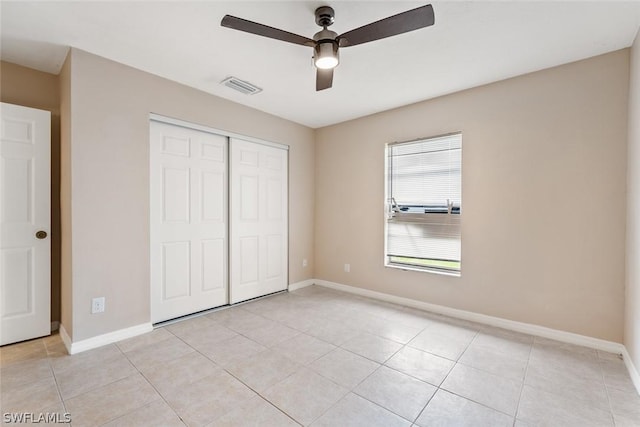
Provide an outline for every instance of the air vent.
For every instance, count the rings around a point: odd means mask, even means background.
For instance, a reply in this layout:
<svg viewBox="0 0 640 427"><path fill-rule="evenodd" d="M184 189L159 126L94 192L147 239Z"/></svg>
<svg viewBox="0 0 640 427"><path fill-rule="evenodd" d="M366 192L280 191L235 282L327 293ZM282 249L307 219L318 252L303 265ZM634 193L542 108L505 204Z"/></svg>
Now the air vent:
<svg viewBox="0 0 640 427"><path fill-rule="evenodd" d="M224 80L220 83L230 88L242 93L246 95L252 95L258 93L262 91L262 89L248 82L239 79L235 77L229 77Z"/></svg>

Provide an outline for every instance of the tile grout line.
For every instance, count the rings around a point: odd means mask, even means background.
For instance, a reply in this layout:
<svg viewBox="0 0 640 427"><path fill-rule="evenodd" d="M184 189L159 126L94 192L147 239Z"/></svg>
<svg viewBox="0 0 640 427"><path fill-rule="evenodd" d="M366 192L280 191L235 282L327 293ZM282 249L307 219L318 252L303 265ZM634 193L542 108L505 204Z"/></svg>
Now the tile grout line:
<svg viewBox="0 0 640 427"><path fill-rule="evenodd" d="M197 353L209 360L226 373L238 381L250 390L254 392L264 400L269 401L256 390L236 376L225 367L217 363L212 359L198 349L192 346L188 343L181 337L175 334L169 330L166 330L186 345L192 349ZM242 334L212 319L210 320L219 324L245 338L260 345L261 344ZM225 413L214 419L210 421L210 423L220 418L227 414ZM173 407L167 402L168 405L177 413ZM263 350L257 354L261 353L267 350ZM263 345L268 351L269 348ZM205 377L197 381L199 381L208 377ZM160 392L158 391L159 394L164 398ZM284 413L284 412L278 408L279 411ZM182 421L183 418L178 415ZM284 414L290 418L288 414ZM228 338L233 339L234 337ZM230 413L231 411L226 412Z"/></svg>
<svg viewBox="0 0 640 427"><path fill-rule="evenodd" d="M272 402L262 393L256 390L246 383L241 379L236 376L225 367L218 365L223 370L235 379L244 385L253 392L259 397L270 405L277 409L280 412L292 420L298 425L302 425L289 414L282 409L277 406ZM276 385L285 380L296 374L304 365L300 365L296 370L287 375L276 383L268 387L264 390L265 392ZM256 354L259 354L265 351L272 350L271 348L265 346L267 349ZM215 363L212 359L203 354L203 356ZM249 336L245 338L250 340Z"/></svg>
<svg viewBox="0 0 640 427"><path fill-rule="evenodd" d="M442 391L456 396L474 403L478 405L504 415L510 418L515 418L514 416L505 412L501 410L496 409L484 403L480 402L468 397L466 397L457 393L443 388L439 388L438 390L442 390Z"/></svg>
<svg viewBox="0 0 640 427"><path fill-rule="evenodd" d="M434 385L405 373L400 372L383 364L380 366L366 378L358 384L359 385L353 388L350 392L372 403L388 412L389 412L401 418L414 424L421 414L424 409L428 404L438 390L437 386ZM383 406L371 400L367 397L359 394L354 390L356 388L383 367L387 367L386 368L407 376L418 381L422 382L435 388L434 392L429 398L422 409L418 413L414 420L409 419L395 412L390 409Z"/></svg>
<svg viewBox="0 0 640 427"><path fill-rule="evenodd" d="M450 391L440 387L446 380L450 373L452 372L456 365L461 364L464 366L467 366L458 361L462 356L481 333L481 329L476 330L474 336L460 353L456 359L450 359L441 355L436 354L419 348L413 347L409 345L416 337L429 328L429 324L419 332L400 349L393 355L395 355L404 348L408 347L409 348L451 361L453 363L451 367L445 376L439 384L435 386L436 390L422 409L416 418L416 419L411 422L415 423L417 419L421 416L424 411L439 389L449 393L453 394L459 397L473 402L487 408L492 410L503 414L515 420L515 415L512 415L486 405L464 396L459 395L451 391ZM426 381L421 380L421 379L394 369L385 365L386 361L382 365L394 370L397 372L402 373L420 381L427 383L425 384L434 385ZM489 372L479 368L473 368L483 372L484 372L501 377L503 376L499 375L492 372ZM358 395L358 396L362 397L366 399L366 397ZM390 412L394 413L393 412L386 409ZM404 420L405 418L401 416ZM395 414L399 416L401 415Z"/></svg>
<svg viewBox="0 0 640 427"><path fill-rule="evenodd" d="M525 385L530 362L531 356L535 342L535 337L533 337L529 350L527 358L527 362L525 368L524 376L522 378L522 383L520 388L520 392L518 397L518 401L516 407L516 411L514 415L514 420L513 422L514 426L518 418L518 414L520 410L520 405Z"/></svg>
<svg viewBox="0 0 640 427"><path fill-rule="evenodd" d="M275 405L270 401L264 395L236 376L225 367L217 363L208 356L182 339L181 337L168 330L166 331L170 333L185 344L191 348L197 353L209 360L222 370L241 383L250 390L254 392L258 396L273 407L299 425L302 425L287 413ZM212 319L208 319L228 329L249 340L266 348L266 350L263 350L256 354L273 349L272 348L265 346L235 330L226 326L223 324ZM280 380L279 382L283 381L298 372L299 369L297 369ZM271 321L280 323L279 322L265 317L255 313L251 313ZM225 413L210 421L212 422L227 414ZM168 405L177 413L171 405L167 402ZM178 413L179 418L184 422ZM157 391L162 397L164 399L161 393ZM272 386L268 387L269 388L274 387ZM233 339L234 337L228 338ZM230 413L231 411L226 412Z"/></svg>
<svg viewBox="0 0 640 427"><path fill-rule="evenodd" d="M417 417L411 422L415 424L416 422L424 412L428 406L431 401L435 396L441 388L441 386L445 381L457 364L459 360L479 334L479 331L476 331L473 337L469 342L465 348L460 354L456 360L452 360L423 350L412 347L409 347L426 353L435 356L440 357L453 362L446 374L436 387L436 389L432 396L430 397L424 406L420 411L417 416ZM423 331L427 329L426 327ZM407 347L409 344L407 342ZM441 390L448 391L443 389ZM416 338L414 337L412 340Z"/></svg>
<svg viewBox="0 0 640 427"><path fill-rule="evenodd" d="M370 361L377 363L382 366L389 360L395 356L400 351L405 348L406 344L402 344L400 348L394 352L391 356L387 357L384 361L381 362L377 360L375 360L344 347L343 346L346 342L336 347L340 348L353 354L364 358ZM365 333L381 339L387 339L376 335L365 332ZM396 341L388 340L397 344L401 344L399 343L395 342Z"/></svg>
<svg viewBox="0 0 640 427"><path fill-rule="evenodd" d="M610 395L609 387L607 386L607 382L605 378L604 369L603 369L599 353L596 350L596 355L597 361L601 376L602 381L605 391L607 397L607 401L609 409L609 413L612 421L612 426L615 426L616 424L613 408Z"/></svg>
<svg viewBox="0 0 640 427"><path fill-rule="evenodd" d="M41 337L47 356L47 361L53 378L55 383L58 396L65 412L65 414L69 413L67 409L65 400L63 399L58 381L49 352L48 346L45 341ZM71 426L71 422L67 424Z"/></svg>
<svg viewBox="0 0 640 427"><path fill-rule="evenodd" d="M336 385L340 387L344 388L348 390L348 392L315 418L310 424L312 424L337 405L341 401L350 393L353 393L360 397L363 397L356 394L354 391L357 386L363 382L384 365L344 348L340 345L336 345L330 342L326 341L321 338L310 335L303 331L298 331L301 332L295 336L304 335L311 338L317 339L326 343L334 346L335 348L325 354L326 355L335 350L339 348L355 355L366 359L379 364L379 366L370 374L353 387L354 388L349 389L337 383L332 379L326 377L313 369L306 364L300 364L300 367L295 371L268 388L269 389L282 382L296 373L302 368L307 368L324 379L331 382ZM274 404L265 396L259 392L243 382L240 378L235 377L230 371L229 374L244 384L252 390L262 398L281 412L285 414L295 422L299 425L299 423L283 410L278 407ZM382 407L374 402L370 402L380 407L386 411L396 415L398 415L387 409ZM268 319L286 326L282 322L272 319ZM357 329L361 333L369 333L364 330ZM333 320L328 317L324 316L320 316L329 320ZM324 356L324 355L315 359L314 361L319 359ZM251 340L251 337L244 337ZM272 349L271 347L267 347L267 349ZM378 335L370 334L376 336ZM402 417L400 418L407 419ZM390 340L394 342L396 341ZM400 348L404 348L404 346Z"/></svg>
<svg viewBox="0 0 640 427"><path fill-rule="evenodd" d="M419 412L415 419L415 420L412 421L412 424L418 425L417 422L424 412L429 405L429 404L433 399L440 389L439 387L436 387L436 389L432 395L428 400L424 406Z"/></svg>
<svg viewBox="0 0 640 427"><path fill-rule="evenodd" d="M440 384L437 391L441 390L472 402L496 412L503 414L513 419L515 424L516 415L512 415L495 408L491 407L484 403L475 400L469 397L464 396L457 393L453 391L442 388L442 386L450 374L457 365L460 364L465 367L467 367L492 375L502 378L507 379L511 379L494 373L493 372L485 371L484 369L476 368L472 366L468 366L458 361L466 351L481 332L478 330L475 336L470 342L465 349L454 363L454 364ZM423 410L420 415L422 414L428 405L428 403ZM517 415L517 406L516 408L516 413ZM523 382L524 385L524 379Z"/></svg>
<svg viewBox="0 0 640 427"><path fill-rule="evenodd" d="M109 381L103 384L97 385L86 390L80 393L63 399L63 401L69 400L73 399L82 395L96 390L100 388L114 383L127 378L134 375L131 375ZM120 352L123 357L125 357L124 352L123 353L116 343L112 343L100 348L103 348L111 345L115 345ZM116 359L116 355L112 358L107 359L103 361L103 363L107 363L112 361ZM67 373L66 371L73 371L77 372L77 369L68 369L62 372ZM133 368L137 370L134 364L130 362ZM55 370L52 365L52 367L55 375ZM84 369L89 369L87 368L81 368ZM96 350L95 348L91 350Z"/></svg>
<svg viewBox="0 0 640 427"><path fill-rule="evenodd" d="M456 360L454 364L447 374L438 387L438 391L441 390L459 397L465 399L489 409L505 415L515 420L515 415L511 415L495 408L491 407L484 403L479 402L471 398L463 396L455 392L442 388L442 386L450 374L457 365L460 364L465 367L467 367L467 365L460 363L459 360L471 345L474 340L481 334L479 329L474 336L465 349ZM469 366L469 368L474 369L489 374L497 376L501 378L506 378L496 374L486 371L482 369L476 368ZM426 405L422 410L426 409ZM516 412L517 414L517 407Z"/></svg>
<svg viewBox="0 0 640 427"><path fill-rule="evenodd" d="M306 364L300 364L300 367L293 373L284 378L277 383L269 387L265 392L269 389L280 383L293 375L298 372L301 368L305 368L309 369L326 380L330 381L339 386L340 385L327 378L316 372ZM281 412L298 424L302 426L302 424L300 423L282 409L277 406L266 397L256 391L255 391L260 397ZM331 345L336 347L323 355L315 359L311 363L323 357L336 349L341 347L320 339L312 336L303 331L298 331L301 332L297 336L301 335L305 335L309 337L317 339ZM316 421L332 408L346 396L350 392L348 392L326 410L313 420L309 425L313 424ZM279 323L285 325L277 320L273 320ZM250 339L249 336L245 338ZM303 296L302 298L307 298Z"/></svg>
<svg viewBox="0 0 640 427"><path fill-rule="evenodd" d="M162 394L155 386L147 377L135 364L118 345L118 348L129 362L144 379L153 389L157 393L161 400L165 402L167 405L184 425L186 424L182 417L177 412L173 406L172 407ZM113 419L107 422L110 422L123 417L132 413L155 402L151 402L148 404L142 406ZM170 334L179 339L181 339L178 337L169 330L165 330ZM155 344L156 343L152 343L147 345L148 346ZM139 348L146 347L143 346ZM162 340L158 342L162 342ZM187 343L184 344L188 345Z"/></svg>

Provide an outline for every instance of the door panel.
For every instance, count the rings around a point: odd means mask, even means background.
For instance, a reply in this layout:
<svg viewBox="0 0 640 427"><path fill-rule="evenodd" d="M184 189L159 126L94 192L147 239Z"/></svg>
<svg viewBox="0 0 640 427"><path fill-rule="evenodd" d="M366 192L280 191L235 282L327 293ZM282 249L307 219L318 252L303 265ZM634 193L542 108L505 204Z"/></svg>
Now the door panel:
<svg viewBox="0 0 640 427"><path fill-rule="evenodd" d="M18 248L14 249L6 249L2 251L2 257L4 280L12 282L12 286L7 286L3 297L2 311L5 316L24 315L28 315L33 313L33 307L31 303L31 297L35 292L32 272L33 258L33 253L32 248Z"/></svg>
<svg viewBox="0 0 640 427"><path fill-rule="evenodd" d="M239 177L240 183L239 193L240 201L240 219L244 221L254 220L258 220L259 191L258 186L259 176L242 175Z"/></svg>
<svg viewBox="0 0 640 427"><path fill-rule="evenodd" d="M165 222L177 222L188 223L190 218L190 171L186 168L182 169L163 167L163 183L162 192L164 219Z"/></svg>
<svg viewBox="0 0 640 427"><path fill-rule="evenodd" d="M287 174L287 150L237 139L231 139L230 173L231 185L230 213L231 221L230 248L231 259L230 268L230 301L234 303L286 289L288 282L288 261Z"/></svg>
<svg viewBox="0 0 640 427"><path fill-rule="evenodd" d="M7 223L26 223L33 224L33 219L32 192L33 188L32 175L33 174L32 159L5 157L3 156L3 168L2 179L4 183L11 184L5 186L5 199L12 202L3 204L4 215L3 218Z"/></svg>
<svg viewBox="0 0 640 427"><path fill-rule="evenodd" d="M154 323L215 307L228 303L227 270L227 149L228 143L226 137L183 127L152 121L150 130L151 142L150 152L151 162L150 168L151 272L151 316Z"/></svg>
<svg viewBox="0 0 640 427"><path fill-rule="evenodd" d="M282 268L283 264L282 253L282 248L283 244L282 239L282 235L272 235L266 236L266 240L267 250L266 248L267 265L266 278L273 279L282 275Z"/></svg>
<svg viewBox="0 0 640 427"><path fill-rule="evenodd" d="M163 296L164 300L169 300L173 298L186 297L190 296L191 272L190 273L191 265L190 242L175 242L163 244L163 256L162 260L163 266L162 283L163 281Z"/></svg>
<svg viewBox="0 0 640 427"><path fill-rule="evenodd" d="M219 172L202 172L202 191L201 195L202 205L202 212L201 221L206 222L220 222L223 220L225 205L225 200L223 200L217 195L225 193L225 176Z"/></svg>
<svg viewBox="0 0 640 427"><path fill-rule="evenodd" d="M50 306L50 238L37 239L35 233L40 230L50 233L50 112L2 103L0 118L0 310L0 345L34 338L50 334L51 327Z"/></svg>
<svg viewBox="0 0 640 427"><path fill-rule="evenodd" d="M225 275L226 267L224 263L226 247L224 239L214 239L202 241L202 262L203 274L202 286L204 291L226 288L226 279Z"/></svg>
<svg viewBox="0 0 640 427"><path fill-rule="evenodd" d="M267 179L266 192L266 202L267 206L266 213L268 220L282 220L283 196L283 192L284 186L282 180L278 177L272 177Z"/></svg>

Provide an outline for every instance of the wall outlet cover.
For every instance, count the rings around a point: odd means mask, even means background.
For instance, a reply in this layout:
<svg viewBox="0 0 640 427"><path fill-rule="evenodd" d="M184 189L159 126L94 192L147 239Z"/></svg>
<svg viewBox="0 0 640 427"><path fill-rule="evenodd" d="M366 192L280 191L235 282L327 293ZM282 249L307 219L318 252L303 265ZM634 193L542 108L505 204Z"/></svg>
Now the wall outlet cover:
<svg viewBox="0 0 640 427"><path fill-rule="evenodd" d="M92 314L101 313L105 311L105 297L99 297L97 298L93 298L92 301L92 305L91 312Z"/></svg>

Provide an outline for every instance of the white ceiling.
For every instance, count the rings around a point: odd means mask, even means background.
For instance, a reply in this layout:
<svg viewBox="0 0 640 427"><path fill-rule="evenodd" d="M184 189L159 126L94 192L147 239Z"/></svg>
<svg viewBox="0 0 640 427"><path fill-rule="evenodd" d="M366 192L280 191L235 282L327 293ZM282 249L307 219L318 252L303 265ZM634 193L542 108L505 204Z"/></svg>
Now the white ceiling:
<svg viewBox="0 0 640 427"><path fill-rule="evenodd" d="M315 70L311 61L312 49L223 28L219 23L226 13L310 37L320 29L314 22L314 9L322 5L331 5L336 11L335 24L330 28L339 34L385 17L423 5L429 1L307 1L259 2L183 1L35 2L2 0L0 4L1 22L1 56L3 60L55 74L59 72L69 45L314 128L321 127L522 74L590 57L630 46L640 26L640 1L555 2L507 1L499 2L434 2L435 26L367 44L341 49L341 62L335 71L333 89L315 92ZM243 95L219 84L221 80L232 75L265 89L253 96Z"/></svg>

